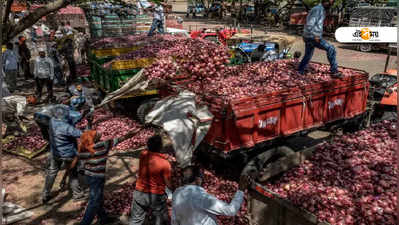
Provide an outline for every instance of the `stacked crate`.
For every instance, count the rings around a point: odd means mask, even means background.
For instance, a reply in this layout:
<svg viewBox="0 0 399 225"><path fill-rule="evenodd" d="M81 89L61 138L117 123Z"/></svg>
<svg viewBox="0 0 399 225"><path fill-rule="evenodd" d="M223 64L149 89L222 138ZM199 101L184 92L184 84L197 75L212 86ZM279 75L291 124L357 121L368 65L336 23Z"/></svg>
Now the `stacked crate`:
<svg viewBox="0 0 399 225"><path fill-rule="evenodd" d="M86 15L91 33L92 38L113 37L135 34L136 22L136 10L126 8L120 5L105 3L90 2L92 3L82 6Z"/></svg>
<svg viewBox="0 0 399 225"><path fill-rule="evenodd" d="M140 34L141 33L146 33L150 30L153 18L154 17L144 14L142 15L138 15L137 14L135 23L136 27L136 33Z"/></svg>

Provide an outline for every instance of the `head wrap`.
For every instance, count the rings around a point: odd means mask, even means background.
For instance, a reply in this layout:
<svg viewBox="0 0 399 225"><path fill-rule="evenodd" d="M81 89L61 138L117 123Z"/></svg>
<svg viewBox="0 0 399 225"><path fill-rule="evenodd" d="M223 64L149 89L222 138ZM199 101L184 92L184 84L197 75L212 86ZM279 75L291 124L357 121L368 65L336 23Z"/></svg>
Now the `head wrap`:
<svg viewBox="0 0 399 225"><path fill-rule="evenodd" d="M69 117L69 111L64 107L60 106L56 106L54 110L54 113L53 114L56 119L62 120L66 122L68 121Z"/></svg>
<svg viewBox="0 0 399 225"><path fill-rule="evenodd" d="M78 147L78 152L82 152L81 153L85 152L89 152L93 153L95 152L94 149L95 140L97 133L95 130L88 130L83 133L80 138L80 143Z"/></svg>

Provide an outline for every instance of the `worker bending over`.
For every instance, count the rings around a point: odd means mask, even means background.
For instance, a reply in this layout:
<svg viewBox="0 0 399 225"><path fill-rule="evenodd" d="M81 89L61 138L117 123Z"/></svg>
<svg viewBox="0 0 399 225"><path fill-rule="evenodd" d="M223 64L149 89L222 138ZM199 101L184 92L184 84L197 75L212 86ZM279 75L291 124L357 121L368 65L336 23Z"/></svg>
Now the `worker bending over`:
<svg viewBox="0 0 399 225"><path fill-rule="evenodd" d="M80 130L68 123L69 119L69 111L63 107L60 106L55 109L55 116L50 119L49 130L49 136L50 152L47 164L45 182L42 199L43 203L47 202L51 199L50 193L58 172L61 168L63 162L67 168L71 168L71 164L74 158L77 154L77 139L83 134ZM76 167L69 171L70 181L70 187L72 191L73 200L82 200L85 196L81 189L78 178L78 173Z"/></svg>
<svg viewBox="0 0 399 225"><path fill-rule="evenodd" d="M140 158L138 176L136 183L136 188L133 194L133 200L131 208L131 218L128 225L141 225L144 223L147 211L151 209L152 214L155 219L154 225L161 225L168 224L167 197L165 193L165 188L167 187L172 190L170 181L171 175L171 166L166 155L162 153L164 148L161 136L157 135L150 138L147 143L148 150L142 152Z"/></svg>
<svg viewBox="0 0 399 225"><path fill-rule="evenodd" d="M244 199L244 192L248 187L250 183L250 178L247 176L241 176L239 183L239 189L235 194L233 199L230 204L226 203L207 193L205 189L201 187L203 179L203 175L200 170L200 168L192 166L185 169L183 173L183 182L184 186L179 188L173 193L172 208L172 225L217 225L216 216L220 215L227 216L235 216L238 212Z"/></svg>
<svg viewBox="0 0 399 225"><path fill-rule="evenodd" d="M135 130L130 132L121 138L109 139L104 141L100 141L101 137L101 133L97 132L94 130L88 130L82 134L80 144L78 150L78 157L84 166L84 172L90 191L88 204L84 215L80 225L90 225L97 215L100 224L103 225L116 222L117 218L108 217L103 206L103 193L105 181L106 164L109 151L118 144L132 137L137 133Z"/></svg>
<svg viewBox="0 0 399 225"><path fill-rule="evenodd" d="M326 10L330 9L334 2L334 0L321 0L323 2L312 8L307 17L305 27L304 25L303 39L305 43L305 54L300 64L298 69L300 74L304 74L307 66L312 58L315 48L318 48L326 51L329 62L331 67L330 69L331 77L336 78L342 77L342 74L338 70L338 66L336 60L336 52L335 47L322 38L323 32L323 27L324 21L326 17Z"/></svg>

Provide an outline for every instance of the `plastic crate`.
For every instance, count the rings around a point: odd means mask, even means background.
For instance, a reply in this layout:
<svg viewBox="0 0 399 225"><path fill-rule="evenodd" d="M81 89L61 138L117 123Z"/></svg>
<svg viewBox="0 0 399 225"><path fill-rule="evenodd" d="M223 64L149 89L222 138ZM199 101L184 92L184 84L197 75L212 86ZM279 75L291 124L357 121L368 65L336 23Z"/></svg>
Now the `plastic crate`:
<svg viewBox="0 0 399 225"><path fill-rule="evenodd" d="M141 59L129 60L119 60L112 63L112 69L117 70L127 70L140 68L144 68L149 66L152 65L153 62L154 64L155 58L139 58Z"/></svg>
<svg viewBox="0 0 399 225"><path fill-rule="evenodd" d="M103 92L110 92L114 91L118 89L129 79L136 74L141 69L119 70L106 69L103 66L94 61L92 61L91 64L91 78Z"/></svg>
<svg viewBox="0 0 399 225"><path fill-rule="evenodd" d="M120 54L125 54L129 52L137 50L141 48L141 46L132 46L134 47L119 48L101 49L96 49L92 50L92 53L97 57L118 56L122 55Z"/></svg>

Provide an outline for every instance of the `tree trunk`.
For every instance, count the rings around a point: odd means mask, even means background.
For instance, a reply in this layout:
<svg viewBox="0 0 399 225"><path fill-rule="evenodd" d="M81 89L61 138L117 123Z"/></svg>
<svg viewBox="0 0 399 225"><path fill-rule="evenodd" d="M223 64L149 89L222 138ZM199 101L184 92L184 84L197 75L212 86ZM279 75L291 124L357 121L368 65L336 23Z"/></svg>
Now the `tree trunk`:
<svg viewBox="0 0 399 225"><path fill-rule="evenodd" d="M240 4L238 5L240 5L239 9L239 13L238 18L240 21L242 18L242 10L243 12L242 7L242 0L240 0Z"/></svg>
<svg viewBox="0 0 399 225"><path fill-rule="evenodd" d="M7 22L9 19L9 15L11 11L11 7L13 2L15 1L13 0L7 0L7 3L6 4L4 16L2 22L3 20L3 24L7 23Z"/></svg>
<svg viewBox="0 0 399 225"><path fill-rule="evenodd" d="M5 31L6 33L3 40L3 44L7 42L22 32L26 29L32 26L43 17L66 6L70 4L73 0L56 0L56 1L49 3L46 5L42 7L38 8L34 11L30 13L19 21L17 25L12 25L8 22L9 23L4 24L3 32Z"/></svg>

